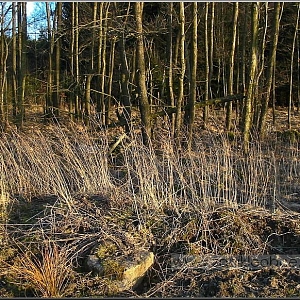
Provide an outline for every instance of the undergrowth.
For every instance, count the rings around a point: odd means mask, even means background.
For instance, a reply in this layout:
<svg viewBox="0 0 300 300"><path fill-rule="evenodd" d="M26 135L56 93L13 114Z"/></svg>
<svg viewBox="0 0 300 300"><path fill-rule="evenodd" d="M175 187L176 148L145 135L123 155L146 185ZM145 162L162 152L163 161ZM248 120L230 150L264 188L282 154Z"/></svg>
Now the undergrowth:
<svg viewBox="0 0 300 300"><path fill-rule="evenodd" d="M30 133L17 132L3 133L0 139L0 215L2 224L1 231L11 237L10 245L6 238L0 241L3 247L13 246L42 244L51 240L38 254L21 252L20 264L10 264L11 272L21 280L26 280L39 295L48 297L64 295L71 272L69 266L78 264L98 240L110 238L120 245L125 243L127 250L138 246L167 251L178 250L180 242L190 251L197 253L235 253L234 246L241 250L252 249L263 252L266 248L265 241L257 234L251 235L249 227L241 226L239 230L242 240L238 242L225 233L229 222L233 227L243 223L238 214L248 207L255 211L269 211L277 214L287 205L289 197L298 192L300 172L299 146L297 142L288 142L275 138L272 142L253 140L248 154L244 155L241 147L242 143L238 135L229 137L226 133L196 132L191 150L179 149L175 146L168 130L163 128L148 149L143 145L141 135L133 130L132 134L115 144L102 129L89 130L84 127L79 129L75 125L67 127L52 125L45 128L35 129ZM17 225L13 220L14 208L38 198L42 200L53 196L54 201L43 206L38 217L28 220L30 230L15 230ZM224 234L221 239L214 231L216 225L213 213L220 210L218 220L227 219L220 229ZM139 240L129 240L128 231ZM72 259L67 255L71 251Z"/></svg>

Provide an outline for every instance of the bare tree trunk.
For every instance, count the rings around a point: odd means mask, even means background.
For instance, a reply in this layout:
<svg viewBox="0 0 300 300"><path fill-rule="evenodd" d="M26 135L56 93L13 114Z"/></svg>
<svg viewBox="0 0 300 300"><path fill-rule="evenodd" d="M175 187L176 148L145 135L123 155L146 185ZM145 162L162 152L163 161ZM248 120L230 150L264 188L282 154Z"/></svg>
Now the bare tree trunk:
<svg viewBox="0 0 300 300"><path fill-rule="evenodd" d="M238 2L234 2L233 19L232 40L232 45L231 49L229 67L228 91L228 95L233 95L233 91L234 65L235 51L236 45L237 27L237 23L239 6ZM227 104L226 121L226 127L227 131L230 131L231 127L232 109L232 102L228 102Z"/></svg>
<svg viewBox="0 0 300 300"><path fill-rule="evenodd" d="M247 62L246 55L246 44L248 28L247 23L248 25L248 10L247 10L250 6L250 4L246 3L244 3L244 9L243 14L244 20L243 25L242 44L242 50L241 71L242 91L246 96L246 80L247 82L246 75L246 60ZM243 129L243 120L245 112L245 101L243 101L240 106L240 110L239 127Z"/></svg>
<svg viewBox="0 0 300 300"><path fill-rule="evenodd" d="M215 2L211 2L211 17L210 36L210 45L209 50L210 48L209 61L210 70L209 73L209 82L210 98L214 98L213 97L211 86L211 83L213 75L213 63L214 45L214 32L215 14Z"/></svg>
<svg viewBox="0 0 300 300"><path fill-rule="evenodd" d="M300 109L300 59L299 38L299 34L297 33L296 43L297 45L297 113L299 113Z"/></svg>
<svg viewBox="0 0 300 300"><path fill-rule="evenodd" d="M96 2L94 2L93 7L93 17L92 34L92 39L91 54L92 52L91 59L91 69L93 72L95 67L94 56L95 50L96 32L96 25L97 19L98 3Z"/></svg>
<svg viewBox="0 0 300 300"><path fill-rule="evenodd" d="M48 2L46 2L47 25L48 29L48 37L49 49L49 53L48 60L49 58L49 63L48 68L49 66L48 74L47 87L46 106L46 110L45 114L46 118L48 118L52 115L53 109L53 73L52 75L53 69L53 61L54 41L54 37L52 28L51 23L51 10L50 6Z"/></svg>
<svg viewBox="0 0 300 300"><path fill-rule="evenodd" d="M74 81L75 76L74 71L74 67L75 49L75 4L73 1L71 4L71 40L70 59L70 69L71 77ZM75 118L74 113L75 96L73 91L70 91L70 94L68 98L69 108L70 117L73 122Z"/></svg>
<svg viewBox="0 0 300 300"><path fill-rule="evenodd" d="M260 39L259 49L258 54L258 67L257 82L255 92L254 110L253 123L253 127L254 127L259 130L259 125L260 115L262 103L262 94L259 89L260 87L265 85L265 76L261 76L265 70L266 69L265 62L265 57L266 39L268 23L268 2L264 2L264 9L265 15L263 28L262 32L263 36Z"/></svg>
<svg viewBox="0 0 300 300"><path fill-rule="evenodd" d="M102 124L105 124L106 122L105 118L106 114L106 107L105 103L106 103L105 99L106 97L105 92L106 72L106 57L107 37L107 33L108 15L110 3L108 1L106 4L105 10L105 14L104 23L102 27L103 40L102 49L102 56L101 61L102 59L101 67L102 65L101 76L101 92L100 97L101 97L100 101L101 111L101 118Z"/></svg>
<svg viewBox="0 0 300 300"><path fill-rule="evenodd" d="M81 116L81 109L79 101L80 80L79 65L79 2L75 2L74 5L74 35L75 33L74 40L74 53L75 73L75 96L74 94L75 102L75 117L77 121Z"/></svg>
<svg viewBox="0 0 300 300"><path fill-rule="evenodd" d="M241 59L240 52L240 28L238 24L237 25L236 47L236 59L237 63L235 68L236 72L235 79L235 91L238 95L240 92L240 76L241 78L240 69L240 63ZM236 104L235 112L236 110L236 115L235 120L236 118L237 122L240 117L240 104L238 101ZM238 124L238 123L239 122L235 123ZM240 11L240 8L239 9Z"/></svg>
<svg viewBox="0 0 300 300"><path fill-rule="evenodd" d="M180 53L181 71L179 75L179 92L176 107L175 132L175 138L178 138L180 133L181 126L182 112L182 106L184 94L184 87L185 65L185 17L184 6L184 2L180 2L180 11L179 15L180 23L180 37L181 35L180 44Z"/></svg>
<svg viewBox="0 0 300 300"><path fill-rule="evenodd" d="M275 63L273 73L273 85L272 102L272 121L274 126L275 126L276 120L276 112L275 114L276 108L276 88L275 90L276 82L275 78L276 72L275 73L276 65L276 61Z"/></svg>
<svg viewBox="0 0 300 300"><path fill-rule="evenodd" d="M106 118L105 116L106 123L104 124L109 125L110 123L110 114L112 98L112 91L113 77L115 61L115 51L116 37L113 37L111 40L110 59L109 70L108 89L107 93L106 110Z"/></svg>
<svg viewBox="0 0 300 300"><path fill-rule="evenodd" d="M209 76L210 72L209 55L208 33L208 20L209 4L207 1L205 4L205 67L205 101L208 101L209 99ZM205 106L203 110L203 128L205 129L207 125L208 113L208 106Z"/></svg>
<svg viewBox="0 0 300 300"><path fill-rule="evenodd" d="M18 127L22 129L23 125L25 112L24 104L25 90L25 78L26 80L25 71L26 67L25 65L26 61L25 50L25 45L27 34L27 27L26 6L26 2L17 2L18 20L18 46L17 65L18 69L17 70L17 107L16 122Z"/></svg>
<svg viewBox="0 0 300 300"><path fill-rule="evenodd" d="M5 106L6 98L5 96L7 85L6 86L7 80L7 70L8 48L8 44L6 40L5 29L4 18L0 18L0 23L1 21L0 28L1 32L0 41L0 124L4 126L7 120L5 110L6 110ZM0 2L1 8L1 15L4 16L7 12L5 8L5 7L7 3L6 2L2 2L1 4Z"/></svg>
<svg viewBox="0 0 300 300"><path fill-rule="evenodd" d="M17 7L16 2L12 2L12 97L13 113L13 117L15 118L17 114L17 39L16 22L17 20L16 15L16 11Z"/></svg>
<svg viewBox="0 0 300 300"><path fill-rule="evenodd" d="M85 87L84 108L84 122L86 126L89 126L90 122L91 106L91 86L93 77L95 73L95 56L96 58L95 49L95 43L97 40L97 36L96 27L97 19L98 3L94 1L93 8L93 21L91 30L92 32L91 53L90 57L91 55L90 63L87 74L85 76ZM98 96L96 93L96 97Z"/></svg>
<svg viewBox="0 0 300 300"><path fill-rule="evenodd" d="M99 26L98 31L99 37L98 41L97 68L98 79L97 81L98 89L100 89L100 93L98 93L96 106L97 108L97 112L100 116L100 117L101 122L103 120L102 115L103 111L102 110L102 97L101 93L105 92L101 90L102 82L102 62L103 54L102 56L103 46L103 12L105 3L103 2L99 2Z"/></svg>
<svg viewBox="0 0 300 300"><path fill-rule="evenodd" d="M198 24L197 13L197 2L193 2L192 7L192 19L193 17L192 26L192 34L191 57L191 78L189 95L188 104L185 113L185 123L188 127L188 149L190 149L192 144L193 127L195 116L196 91L197 65L197 28Z"/></svg>
<svg viewBox="0 0 300 300"><path fill-rule="evenodd" d="M272 28L272 41L271 50L270 52L271 56L269 57L267 70L266 81L266 87L267 89L266 94L262 102L262 104L259 125L259 133L261 137L263 137L265 132L266 118L268 109L270 94L271 96L271 89L273 81L273 76L275 68L276 60L276 55L277 47L279 32L280 16L281 6L280 2L276 2L274 5L274 12ZM273 86L273 89L275 89L275 86Z"/></svg>
<svg viewBox="0 0 300 300"><path fill-rule="evenodd" d="M174 3L170 2L168 4L169 10L167 22L168 22L168 33L167 40L168 38L167 47L167 90L168 104L171 106L175 106L174 92L173 89L173 23L173 4ZM175 125L175 121L174 114L170 114L171 122L171 130L173 137L174 135Z"/></svg>
<svg viewBox="0 0 300 300"><path fill-rule="evenodd" d="M93 75L91 74L87 74L86 79L85 95L84 108L84 119L85 125L89 125L90 108L91 88L91 82Z"/></svg>
<svg viewBox="0 0 300 300"><path fill-rule="evenodd" d="M60 66L61 46L61 38L62 16L62 2L57 2L56 11L57 24L56 27L56 32L55 53L55 92L53 96L53 100L54 114L57 118L59 116L60 102Z"/></svg>
<svg viewBox="0 0 300 300"><path fill-rule="evenodd" d="M174 64L176 68L178 64L178 62L179 51L181 36L180 31L179 30L176 36L176 39L174 53Z"/></svg>
<svg viewBox="0 0 300 300"><path fill-rule="evenodd" d="M251 63L250 70L249 79L246 98L245 107L243 127L243 132L244 152L248 154L249 148L250 136L250 132L252 120L252 107L254 100L256 84L257 84L257 60L258 38L258 28L259 20L258 16L259 6L260 6L259 2L252 3L251 13L252 17L251 28L252 37L251 44Z"/></svg>
<svg viewBox="0 0 300 300"><path fill-rule="evenodd" d="M291 56L290 71L290 77L289 92L289 96L288 115L288 125L289 131L291 128L291 118L292 102L293 81L293 76L294 58L294 54L296 39L297 34L298 30L299 16L300 9L300 5L298 2L297 4L297 17L294 34L292 48Z"/></svg>
<svg viewBox="0 0 300 300"><path fill-rule="evenodd" d="M143 141L144 145L149 146L150 141L151 137L151 124L150 107L147 95L146 83L145 62L144 54L143 31L142 23L143 3L141 2L135 2L135 17L136 21L137 41L137 56L138 78L138 84L140 100L140 109L142 124L142 131Z"/></svg>
<svg viewBox="0 0 300 300"><path fill-rule="evenodd" d="M131 98L129 90L129 74L127 58L125 46L125 36L124 38L125 33L123 31L122 36L120 41L121 45L121 81L121 102L124 107L121 114L119 112L117 108L117 111L118 117L120 121L126 123L125 127L126 133L129 133L131 129Z"/></svg>

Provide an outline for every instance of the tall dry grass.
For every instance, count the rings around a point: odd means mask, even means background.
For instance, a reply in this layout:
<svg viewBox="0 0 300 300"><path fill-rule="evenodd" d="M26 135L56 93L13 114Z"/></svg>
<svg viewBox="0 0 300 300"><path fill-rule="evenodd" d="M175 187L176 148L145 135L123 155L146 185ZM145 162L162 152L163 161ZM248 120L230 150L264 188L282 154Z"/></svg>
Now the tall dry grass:
<svg viewBox="0 0 300 300"><path fill-rule="evenodd" d="M14 133L3 135L0 141L1 181L1 200L6 199L6 195L20 195L28 199L33 195L55 194L71 208L74 195L91 193L112 194L121 189L131 196L135 206L161 210L166 206L177 210L210 209L212 205L223 203L235 207L240 204L267 207L273 200L295 192L294 185L300 177L299 150L297 144L274 147L275 141L262 144L258 141L253 143L247 156L243 155L238 138L230 142L225 134L196 134L190 151L177 151L168 131L164 130L158 138L160 143L147 148L143 146L140 135L134 134L128 139L121 142L122 152L117 159L110 156L109 139L103 132L89 132L85 130L78 132L75 128L67 130L58 126L44 131L36 130L30 134ZM119 178L122 185L116 183ZM117 174L123 174L117 178Z"/></svg>
<svg viewBox="0 0 300 300"><path fill-rule="evenodd" d="M94 138L86 133L70 132L66 133L62 128L56 127L46 133L38 130L31 134L25 134L14 132L9 135L4 135L0 140L0 161L2 162L3 180L8 188L8 193L21 196L29 200L31 196L53 194L57 196L71 207L72 205L72 198L75 193L95 193L111 189L111 184L109 176L105 141L96 142Z"/></svg>
<svg viewBox="0 0 300 300"><path fill-rule="evenodd" d="M26 234L31 243L42 243L50 237L54 244L46 246L37 254L24 254L23 259L12 270L32 285L39 295L50 297L63 295L65 291L71 263L66 250L57 248L56 243L67 241L73 252L82 255L99 239L120 233L124 233L121 225L112 223L130 208L138 219L140 234L145 236L145 244L156 239L170 249L180 239L189 240L189 235L198 237L205 246L198 251L228 252L233 251L232 244L225 245L212 232L211 212L223 206L233 208L237 211L246 205L254 209L258 207L274 211L274 204L277 209L284 207L281 204L295 194L300 194L300 166L299 145L295 143L287 143L277 139L263 142L253 139L248 155L244 155L241 147L242 143L238 136L229 139L225 133L204 131L195 134L191 150L180 149L175 145L168 129L162 128L151 146L147 148L143 145L141 135L134 130L130 136L122 139L116 149L112 151L111 145L116 145L105 131L97 130L88 131L86 128L51 126L27 133L13 132L2 135L0 139L0 202L1 215L8 215L12 201L23 198L29 201L33 196L56 195L59 204L48 209L49 215L43 217ZM79 204L80 195L96 195L104 195L111 199L109 217L92 205L88 208ZM243 236L245 249L257 249L264 252L264 242L257 236L250 236L245 225L240 231ZM227 225L233 224L234 219L228 219L228 224L220 229L224 233ZM3 226L9 221L8 217L1 220ZM78 228L88 228L82 235Z"/></svg>
<svg viewBox="0 0 300 300"><path fill-rule="evenodd" d="M127 171L128 177L127 189L141 206L158 209L166 207L174 208L178 211L200 209L210 209L217 204L225 204L232 207L237 207L243 204L254 206L268 207L269 203L274 197L274 190L278 189L275 184L278 171L282 173L282 158L274 165L274 152L273 148L263 149L257 144L252 147L248 155L244 156L236 143L230 143L225 135L209 136L204 142L201 136L195 137L193 149L189 151L177 152L171 140L165 136L161 136L162 144L158 156L154 148L145 149L136 138L124 151L124 165ZM290 151L291 160L298 160L297 153ZM294 167L292 163L289 167L293 168L293 172L299 174L300 169ZM277 170L279 164L281 169Z"/></svg>

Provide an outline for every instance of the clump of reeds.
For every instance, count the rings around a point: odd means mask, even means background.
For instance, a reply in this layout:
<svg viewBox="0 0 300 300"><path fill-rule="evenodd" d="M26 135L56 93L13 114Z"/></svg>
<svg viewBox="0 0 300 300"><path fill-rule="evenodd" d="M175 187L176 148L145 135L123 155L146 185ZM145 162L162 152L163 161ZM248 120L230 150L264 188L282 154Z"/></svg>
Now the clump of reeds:
<svg viewBox="0 0 300 300"><path fill-rule="evenodd" d="M10 275L20 280L25 281L30 288L33 289L37 296L48 297L60 297L64 296L72 272L70 254L67 247L60 247L55 243L49 241L42 245L40 250L36 250L22 251L18 258L12 266L10 266Z"/></svg>

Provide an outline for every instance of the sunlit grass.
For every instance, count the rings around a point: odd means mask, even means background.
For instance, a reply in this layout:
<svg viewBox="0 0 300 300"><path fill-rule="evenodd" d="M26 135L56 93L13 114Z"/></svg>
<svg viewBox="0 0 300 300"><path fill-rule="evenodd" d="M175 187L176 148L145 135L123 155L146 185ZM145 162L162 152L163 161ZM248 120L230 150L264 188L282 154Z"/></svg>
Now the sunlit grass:
<svg viewBox="0 0 300 300"><path fill-rule="evenodd" d="M23 280L34 290L37 296L48 297L62 297L68 285L70 275L72 271L69 256L68 248L59 248L55 243L47 242L41 246L42 249L34 253L31 251L22 251L18 259L10 268L10 271L16 279Z"/></svg>
<svg viewBox="0 0 300 300"><path fill-rule="evenodd" d="M190 249L199 253L227 254L248 251L265 252L265 241L259 236L249 234L247 226L240 226L238 234L241 242L236 250L230 232L228 236L225 228L244 222L239 213L259 211L280 213L290 196L299 193L300 173L299 143L289 143L278 138L263 141L253 140L247 155L241 149L242 143L238 134L229 137L220 130L195 133L191 149L177 148L167 127L157 131L152 144L148 148L144 146L139 131L134 131L126 137L120 132L119 144L103 129L89 130L85 127L49 125L35 129L28 133L14 131L2 135L0 142L0 216L4 232L9 220L9 215L14 203L31 201L35 195L42 201L52 194L56 200L33 221L32 228L26 232L20 226L14 246L19 245L18 249L24 249L24 240L32 242L33 247L20 253L19 258L7 271L11 274L16 274L17 278L28 283L40 297L60 297L64 295L71 270L70 250L74 258L79 253L84 256L92 245L95 236L100 239L120 233L136 223L135 234L139 236L139 242L148 248L157 243L167 251L176 248L179 241L189 244ZM90 195L101 195L96 202L103 198L108 199L109 205L103 206L90 202ZM71 248L58 248L62 239L67 240ZM214 227L217 222L222 223L216 234ZM211 214L218 212L216 219ZM223 239L217 237L224 234ZM52 242L47 242L48 237Z"/></svg>
<svg viewBox="0 0 300 300"><path fill-rule="evenodd" d="M89 132L85 130L68 129L57 126L44 131L38 129L29 134L14 132L3 136L0 141L1 176L1 183L6 185L1 188L1 206L3 211L7 195L13 196L20 195L28 200L35 195L55 194L71 208L74 195L83 194L114 194L119 187L118 180L122 180L122 189L131 195L136 207L146 207L159 210L166 207L178 210L203 209L210 209L212 205L223 203L235 207L240 204L267 207L271 198L279 196L279 192L289 193L287 181L299 178L299 149L293 145L286 146L283 154L279 147L274 148L274 142L261 146L259 141L253 143L246 157L239 146L238 138L233 141L229 141L226 134L211 134L204 137L195 133L192 150L178 152L168 132L164 132L158 137L159 143L155 143L148 148L144 148L139 133L134 133L118 145L121 150L120 155L110 154L109 138L102 132ZM116 178L117 170L122 170L120 178ZM283 178L285 185L280 188Z"/></svg>

